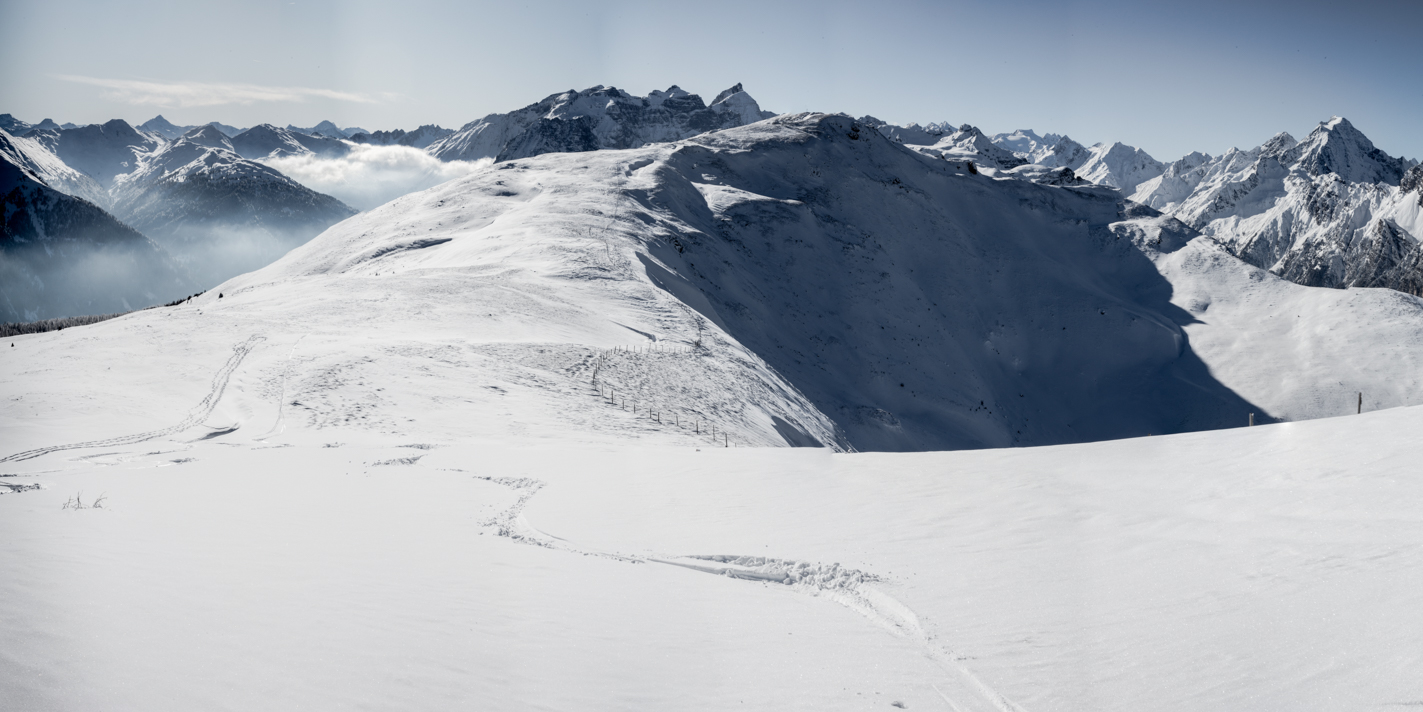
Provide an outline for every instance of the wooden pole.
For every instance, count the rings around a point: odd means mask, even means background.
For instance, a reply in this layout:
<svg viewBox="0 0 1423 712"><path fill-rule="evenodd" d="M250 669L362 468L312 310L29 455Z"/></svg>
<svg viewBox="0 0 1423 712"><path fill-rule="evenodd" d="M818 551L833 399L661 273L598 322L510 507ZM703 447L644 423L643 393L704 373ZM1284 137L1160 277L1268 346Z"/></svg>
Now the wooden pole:
<svg viewBox="0 0 1423 712"><path fill-rule="evenodd" d="M1358 397L1358 405L1356 414L1361 414L1362 410L1362 394L1363 393L1359 392Z"/></svg>
<svg viewBox="0 0 1423 712"><path fill-rule="evenodd" d="M1249 426L1253 426L1254 424L1254 415L1253 413L1249 413Z"/></svg>

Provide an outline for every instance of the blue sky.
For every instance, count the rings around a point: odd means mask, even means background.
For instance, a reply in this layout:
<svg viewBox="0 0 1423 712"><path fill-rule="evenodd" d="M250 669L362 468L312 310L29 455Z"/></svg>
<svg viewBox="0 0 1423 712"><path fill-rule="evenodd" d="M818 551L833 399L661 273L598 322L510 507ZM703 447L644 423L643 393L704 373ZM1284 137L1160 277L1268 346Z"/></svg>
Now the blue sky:
<svg viewBox="0 0 1423 712"><path fill-rule="evenodd" d="M1255 146L1282 129L1301 137L1322 119L1343 114L1393 156L1423 157L1423 2L1138 2L1065 0L1057 2L624 2L468 3L277 0L222 4L147 0L120 3L2 0L0 16L7 40L0 44L0 110L33 122L45 117L85 124L120 117L136 123L161 113L176 123L313 124L322 119L373 129L406 128L429 122L454 127L492 112L512 110L559 91L604 83L640 94L676 84L707 97L739 81L766 108L780 112L810 110L868 114L897 123L939 121L974 124L990 133L1021 128L1064 133L1084 143L1121 140L1168 161L1188 152Z"/></svg>

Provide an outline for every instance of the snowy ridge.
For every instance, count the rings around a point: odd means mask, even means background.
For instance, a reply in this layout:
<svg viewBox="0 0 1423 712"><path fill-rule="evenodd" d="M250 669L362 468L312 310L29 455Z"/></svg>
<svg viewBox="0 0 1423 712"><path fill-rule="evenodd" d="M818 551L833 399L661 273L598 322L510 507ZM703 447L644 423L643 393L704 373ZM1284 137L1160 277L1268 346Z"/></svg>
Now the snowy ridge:
<svg viewBox="0 0 1423 712"><path fill-rule="evenodd" d="M636 97L612 87L599 87L556 94L520 110L504 114L492 114L469 124L430 145L428 151L441 160L476 160L490 158L501 161L549 153L631 148L651 143L679 140L708 131L754 122L769 116L738 84L720 93L708 107L699 96L673 86L666 91L654 91L645 97Z"/></svg>
<svg viewBox="0 0 1423 712"><path fill-rule="evenodd" d="M349 138L354 143L377 145L402 145L422 149L428 148L431 144L453 134L453 130L431 124L421 126L414 131L406 132L400 129L389 131L377 131L372 133L360 132L352 134Z"/></svg>
<svg viewBox="0 0 1423 712"><path fill-rule="evenodd" d="M1406 307L1372 293L1314 293L1244 265L1180 222L1125 202L1118 191L1098 186L1053 186L976 176L947 161L921 156L846 117L800 114L635 150L560 154L510 161L347 220L270 267L222 286L230 298L268 300L308 284L345 301L374 289L458 291L482 335L507 345L476 350L499 363L530 365L551 359L541 372L573 379L596 404L596 353L622 343L707 344L695 358L650 353L598 376L637 405L681 417L713 415L740 442L816 443L863 450L954 448L1075 441L1238 425L1245 415L1297 419L1337 413L1338 400L1321 395L1326 382L1379 394L1382 403L1407 404L1423 400L1423 383L1384 378L1423 353L1418 320L1384 317ZM1270 318L1266 304L1309 304L1313 328L1353 334L1347 343L1285 330L1240 340L1246 320ZM1390 345L1370 353L1348 377L1279 384L1250 365L1293 359L1302 373L1330 373L1361 342ZM1217 314L1237 314L1229 329ZM715 393L744 394L719 402Z"/></svg>
<svg viewBox="0 0 1423 712"><path fill-rule="evenodd" d="M162 137L135 129L123 120L116 119L103 124L96 124L58 131L51 150L70 167L88 175L105 189L110 188L118 176L133 171L137 166L139 157L156 149L166 141Z"/></svg>
<svg viewBox="0 0 1423 712"><path fill-rule="evenodd" d="M315 136L277 127L270 124L260 124L231 137L231 144L238 155L249 159L312 154L335 157L344 155L349 152L349 145L341 140L322 136Z"/></svg>

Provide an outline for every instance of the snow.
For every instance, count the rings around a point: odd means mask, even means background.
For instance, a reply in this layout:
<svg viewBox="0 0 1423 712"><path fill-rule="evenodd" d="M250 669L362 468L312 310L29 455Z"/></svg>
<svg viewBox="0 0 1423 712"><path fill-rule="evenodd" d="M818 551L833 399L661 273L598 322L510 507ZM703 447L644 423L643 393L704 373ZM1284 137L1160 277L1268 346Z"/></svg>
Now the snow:
<svg viewBox="0 0 1423 712"><path fill-rule="evenodd" d="M0 697L23 709L596 709L1307 710L1423 702L1417 591L1423 584L1417 433L1423 422L1423 299L1388 290L1303 288L1238 260L1220 243L1107 187L1049 180L1045 165L974 174L845 116L803 113L658 145L510 159L349 218L264 269L234 278L190 301L75 329L4 339L0 361ZM150 156L153 176L196 170L230 154L215 133L199 132Z"/></svg>
<svg viewBox="0 0 1423 712"><path fill-rule="evenodd" d="M1233 253L1249 262L1304 285L1331 287L1386 287L1423 295L1423 253L1417 245L1423 229L1414 200L1400 185L1409 162L1383 153L1346 120L1336 117L1321 123L1302 143L1283 133L1248 151L1233 149L1216 158L1194 153L1167 167L1161 178L1139 184L1131 199L1164 211L1221 241Z"/></svg>
<svg viewBox="0 0 1423 712"><path fill-rule="evenodd" d="M24 137L16 137L0 128L0 152L6 160L29 171L35 179L54 189L71 196L82 198L101 207L109 207L110 201L107 192L92 178L71 168L39 141Z"/></svg>
<svg viewBox="0 0 1423 712"><path fill-rule="evenodd" d="M369 336L325 327L303 338L273 335L236 364L206 425L132 444L102 444L4 464L6 486L42 487L0 496L0 627L7 641L0 690L24 709L268 708L434 708L468 704L501 709L744 707L755 709L1027 709L1334 709L1338 698L1390 702L1423 699L1415 592L1423 584L1416 439L1423 408L1396 409L1300 423L1060 447L917 454L831 454L815 450L698 447L663 435L579 443L580 434L552 428L560 404L517 385L493 395L484 377L448 378L438 359L369 350ZM164 357L179 366L163 377L136 357L154 332L188 320L165 315L24 338L4 362L6 390L26 370L25 401L4 400L7 432L25 415L23 447L118 436L172 423L216 385L209 381L227 357L215 339L179 339ZM305 419L318 389L349 389L355 378L384 389L368 414L383 422L342 421L321 427ZM33 355L63 345L105 355L114 372L85 388ZM322 360L322 340L378 357L359 373ZM404 400L420 390L467 402L459 409L431 412ZM251 318L216 311L210 333L241 334ZM606 407L600 419L632 424L631 414ZM64 509L75 496L100 509ZM410 330L407 349L433 332Z"/></svg>
<svg viewBox="0 0 1423 712"><path fill-rule="evenodd" d="M483 159L507 160L554 152L633 148L651 143L681 140L711 130L742 125L770 117L771 113L761 111L756 102L738 84L720 93L709 107L699 97L674 85L665 92L655 91L642 98L611 87L596 86L582 91L573 90L553 95L517 111L491 115L464 125L460 130L429 145L428 152L442 160L476 161Z"/></svg>

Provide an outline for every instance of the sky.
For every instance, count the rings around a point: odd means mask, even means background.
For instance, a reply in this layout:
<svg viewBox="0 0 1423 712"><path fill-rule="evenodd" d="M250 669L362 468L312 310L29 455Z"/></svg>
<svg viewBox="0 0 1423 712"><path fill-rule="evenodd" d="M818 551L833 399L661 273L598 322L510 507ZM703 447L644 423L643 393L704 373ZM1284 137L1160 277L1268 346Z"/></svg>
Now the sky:
<svg viewBox="0 0 1423 712"><path fill-rule="evenodd" d="M45 118L82 124L121 118L137 124L159 114L180 125L217 121L242 127L265 122L309 127L324 119L377 131L433 123L453 128L488 114L518 109L551 94L602 84L641 94L675 84L707 98L738 82L768 110L841 112L899 123L971 123L989 133L1025 128L1068 135L1081 142L1122 141L1168 161L1194 150L1215 153L1258 145L1281 130L1301 138L1330 115L1344 115L1387 153L1423 158L1423 2L1316 2L1059 0L1054 2L911 1L729 2L482 2L275 0L223 3L136 0L125 2L0 0L0 25L7 28L0 50L0 111L33 123Z"/></svg>

